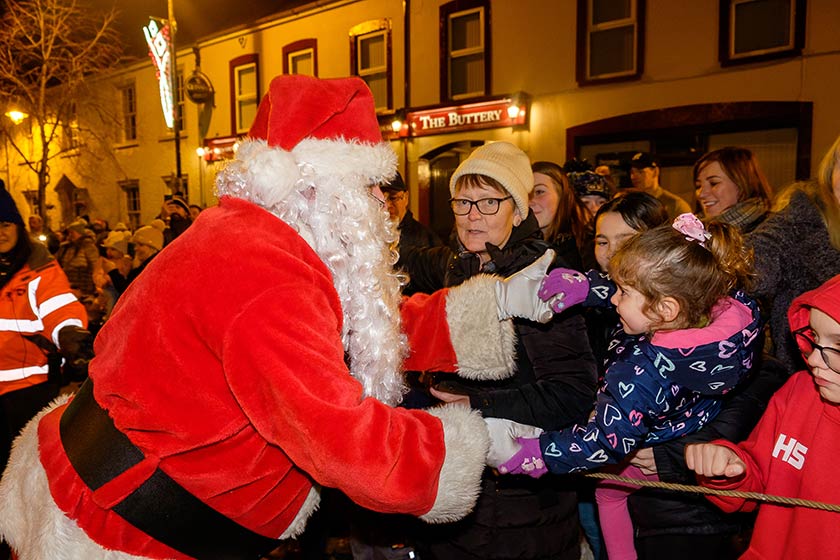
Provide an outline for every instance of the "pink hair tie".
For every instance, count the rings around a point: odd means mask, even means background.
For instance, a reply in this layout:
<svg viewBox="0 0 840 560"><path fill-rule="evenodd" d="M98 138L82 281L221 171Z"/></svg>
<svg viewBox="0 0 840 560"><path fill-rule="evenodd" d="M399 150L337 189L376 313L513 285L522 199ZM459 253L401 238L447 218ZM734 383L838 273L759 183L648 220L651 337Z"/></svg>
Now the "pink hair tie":
<svg viewBox="0 0 840 560"><path fill-rule="evenodd" d="M676 218L673 223L673 228L683 234L688 241L697 241L702 247L706 248L705 241L712 237L710 233L705 229L701 221L693 213L683 213Z"/></svg>

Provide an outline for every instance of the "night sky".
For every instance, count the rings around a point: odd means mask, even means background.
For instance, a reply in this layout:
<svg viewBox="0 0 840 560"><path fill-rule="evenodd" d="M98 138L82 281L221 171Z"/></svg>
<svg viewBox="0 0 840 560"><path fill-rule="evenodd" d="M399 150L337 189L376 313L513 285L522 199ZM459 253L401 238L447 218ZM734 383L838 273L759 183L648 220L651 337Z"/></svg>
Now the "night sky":
<svg viewBox="0 0 840 560"><path fill-rule="evenodd" d="M252 23L269 15L313 2L309 0L172 0L175 18L178 25L176 43L179 48L192 44L196 39L205 37L220 31ZM97 6L108 8L114 6L119 13L117 27L124 41L125 55L129 59L148 57L142 27L147 24L150 16L166 18L168 14L167 0L92 0Z"/></svg>

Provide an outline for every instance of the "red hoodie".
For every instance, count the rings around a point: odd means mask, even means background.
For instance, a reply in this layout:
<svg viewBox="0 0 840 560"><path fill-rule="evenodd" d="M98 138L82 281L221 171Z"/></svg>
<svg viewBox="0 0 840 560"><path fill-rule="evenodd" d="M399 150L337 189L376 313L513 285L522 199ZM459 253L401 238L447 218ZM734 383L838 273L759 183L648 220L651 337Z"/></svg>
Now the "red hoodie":
<svg viewBox="0 0 840 560"><path fill-rule="evenodd" d="M714 442L732 448L746 464L745 477L705 484L717 488L761 492L773 495L792 497L840 505L840 486L836 480L840 448L840 406L822 400L809 372L802 371L792 376L772 398L764 414L747 441L737 445L723 440ZM726 512L759 508L750 548L741 558L763 560L801 558L840 559L840 513L823 511L810 508L763 504L738 498L709 497ZM810 308L816 307L840 323L840 274L813 291L807 292L794 300L789 311L790 326L793 331L808 325Z"/></svg>

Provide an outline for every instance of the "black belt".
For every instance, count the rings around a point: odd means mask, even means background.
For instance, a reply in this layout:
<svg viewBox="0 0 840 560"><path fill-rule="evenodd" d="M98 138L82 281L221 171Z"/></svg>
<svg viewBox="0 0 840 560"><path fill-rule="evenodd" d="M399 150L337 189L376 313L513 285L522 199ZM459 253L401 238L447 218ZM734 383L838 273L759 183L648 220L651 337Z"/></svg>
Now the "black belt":
<svg viewBox="0 0 840 560"><path fill-rule="evenodd" d="M158 541L184 554L198 559L219 560L260 559L280 545L281 541L258 534L240 525L212 508L191 494L158 468L153 475L112 509L129 523ZM64 412L60 421L60 433L63 446L70 462L85 484L94 491L143 460L145 456L126 436L115 427L109 415L93 398L92 379L87 379Z"/></svg>

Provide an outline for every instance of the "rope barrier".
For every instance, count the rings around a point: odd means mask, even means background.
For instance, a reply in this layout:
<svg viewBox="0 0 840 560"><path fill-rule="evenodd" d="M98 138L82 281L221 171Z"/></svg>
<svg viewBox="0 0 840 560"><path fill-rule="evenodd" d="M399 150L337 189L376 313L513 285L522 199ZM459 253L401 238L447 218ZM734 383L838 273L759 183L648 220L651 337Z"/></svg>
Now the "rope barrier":
<svg viewBox="0 0 840 560"><path fill-rule="evenodd" d="M741 498L762 502L793 506L798 506L832 512L840 512L840 504L833 504L797 498L793 498L755 492L748 492L711 488L702 486L642 480L599 472L583 473L583 476L620 482L637 486L648 487L683 492Z"/></svg>

